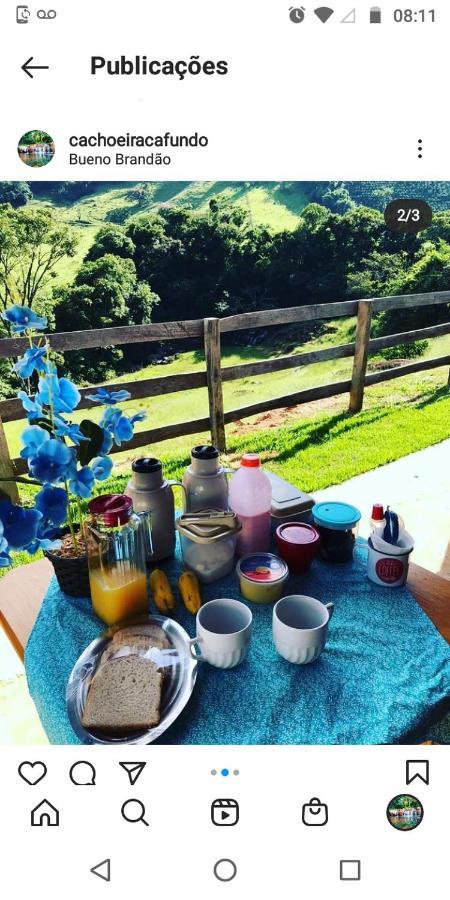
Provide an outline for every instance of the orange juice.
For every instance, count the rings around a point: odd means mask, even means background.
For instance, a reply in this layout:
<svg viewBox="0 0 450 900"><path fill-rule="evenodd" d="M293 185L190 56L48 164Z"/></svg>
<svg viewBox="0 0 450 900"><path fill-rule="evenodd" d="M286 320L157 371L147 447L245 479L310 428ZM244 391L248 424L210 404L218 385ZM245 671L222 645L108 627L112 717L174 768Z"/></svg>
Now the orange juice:
<svg viewBox="0 0 450 900"><path fill-rule="evenodd" d="M133 567L125 570L107 571L96 569L90 572L90 581L92 601L92 605L95 612L107 625L114 625L126 620L145 614L148 610L148 592L146 575Z"/></svg>

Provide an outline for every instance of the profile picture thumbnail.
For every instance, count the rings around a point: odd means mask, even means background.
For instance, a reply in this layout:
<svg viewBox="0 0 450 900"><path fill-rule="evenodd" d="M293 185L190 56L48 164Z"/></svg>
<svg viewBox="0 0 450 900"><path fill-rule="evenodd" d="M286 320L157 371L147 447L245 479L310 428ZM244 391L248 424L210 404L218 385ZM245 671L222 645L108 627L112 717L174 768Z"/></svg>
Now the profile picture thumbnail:
<svg viewBox="0 0 450 900"><path fill-rule="evenodd" d="M389 823L398 830L405 831L409 831L414 829L422 822L424 811L421 802L412 795L406 794L404 795L398 795L389 802L386 812Z"/></svg>
<svg viewBox="0 0 450 900"><path fill-rule="evenodd" d="M18 143L18 153L21 160L27 165L31 167L41 167L47 165L53 158L55 151L55 145L53 139L47 132L39 130L31 130L22 135Z"/></svg>

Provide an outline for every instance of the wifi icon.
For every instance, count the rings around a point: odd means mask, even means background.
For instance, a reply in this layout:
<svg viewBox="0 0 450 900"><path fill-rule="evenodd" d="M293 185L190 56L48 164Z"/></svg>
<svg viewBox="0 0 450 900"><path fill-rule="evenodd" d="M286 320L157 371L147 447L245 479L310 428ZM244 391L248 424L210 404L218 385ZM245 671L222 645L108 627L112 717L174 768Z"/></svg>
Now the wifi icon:
<svg viewBox="0 0 450 900"><path fill-rule="evenodd" d="M321 22L325 24L328 20L333 14L334 10L328 7L320 7L314 10L315 15L319 18Z"/></svg>

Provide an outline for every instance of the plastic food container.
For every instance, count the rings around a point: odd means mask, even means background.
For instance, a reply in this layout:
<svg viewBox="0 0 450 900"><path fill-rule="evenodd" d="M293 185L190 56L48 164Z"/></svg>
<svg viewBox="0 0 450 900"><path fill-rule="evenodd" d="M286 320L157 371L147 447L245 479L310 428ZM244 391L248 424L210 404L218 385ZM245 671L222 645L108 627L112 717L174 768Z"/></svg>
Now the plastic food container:
<svg viewBox="0 0 450 900"><path fill-rule="evenodd" d="M278 551L283 560L287 563L291 572L298 574L306 572L318 551L320 542L320 535L316 528L310 525L300 522L289 522L278 526L275 537Z"/></svg>
<svg viewBox="0 0 450 900"><path fill-rule="evenodd" d="M218 510L200 510L194 513L181 515L176 522L176 526L179 531L183 561L187 568L195 572L200 580L205 583L213 582L224 577L232 571L236 547L236 540L241 527L237 516L231 511L226 512Z"/></svg>
<svg viewBox="0 0 450 900"><path fill-rule="evenodd" d="M253 553L245 556L240 559L236 567L236 571L240 581L240 589L243 596L249 601L262 604L272 603L280 599L283 586L289 576L289 570L286 562L273 554L267 553Z"/></svg>
<svg viewBox="0 0 450 900"><path fill-rule="evenodd" d="M273 535L279 525L286 522L294 522L301 521L310 522L311 518L310 511L314 504L314 499L308 494L283 479L279 476L271 472L264 470L272 485L271 528Z"/></svg>
<svg viewBox="0 0 450 900"><path fill-rule="evenodd" d="M361 514L357 508L347 503L331 501L315 504L312 510L313 521L320 535L319 555L326 561L332 563L342 563L352 560L353 550L358 531Z"/></svg>

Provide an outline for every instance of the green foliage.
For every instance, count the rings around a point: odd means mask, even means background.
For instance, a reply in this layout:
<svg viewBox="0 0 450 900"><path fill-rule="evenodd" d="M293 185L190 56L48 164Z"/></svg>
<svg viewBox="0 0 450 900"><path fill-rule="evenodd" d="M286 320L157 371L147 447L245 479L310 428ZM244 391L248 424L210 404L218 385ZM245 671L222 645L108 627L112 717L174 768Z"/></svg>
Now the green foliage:
<svg viewBox="0 0 450 900"><path fill-rule="evenodd" d="M90 420L85 419L79 424L80 431L89 439L85 441L81 441L77 449L77 457L81 466L85 466L89 464L91 460L98 456L104 440L104 431L100 426Z"/></svg>
<svg viewBox="0 0 450 900"><path fill-rule="evenodd" d="M28 184L25 182L16 181L18 182L0 182L0 204L4 204L8 203L14 208L18 208L27 204L32 198L32 192Z"/></svg>
<svg viewBox="0 0 450 900"><path fill-rule="evenodd" d="M9 204L2 204L0 208L0 312L12 304L25 305L40 313L45 313L51 320L53 307L57 299L51 292L51 287L59 261L74 255L77 238L68 226L57 223L51 211L40 208L31 208L15 209ZM9 333L7 325L0 319L0 335ZM5 375L9 384L15 383L12 375Z"/></svg>
<svg viewBox="0 0 450 900"><path fill-rule="evenodd" d="M138 283L134 260L107 253L97 258L87 259L82 265L71 288L60 288L55 291L57 302L55 324L57 331L87 330L133 324L144 324L150 322L153 309L160 300L145 283ZM130 345L123 350L107 348L86 349L82 354L70 351L65 354L65 363L70 374L80 382L97 382L133 366L143 349Z"/></svg>
<svg viewBox="0 0 450 900"><path fill-rule="evenodd" d="M95 240L86 256L86 261L92 261L98 259L106 254L111 254L119 257L132 259L135 251L135 246L133 242L125 233L123 229L114 225L105 225L98 232Z"/></svg>
<svg viewBox="0 0 450 900"><path fill-rule="evenodd" d="M44 143L52 143L53 139L47 132L40 130L36 129L27 132L22 136L19 142L20 146L21 145Z"/></svg>
<svg viewBox="0 0 450 900"><path fill-rule="evenodd" d="M428 340L419 340L414 342L401 344L389 348L385 348L382 352L382 356L387 360L400 359L413 359L423 356L428 348L429 344Z"/></svg>

